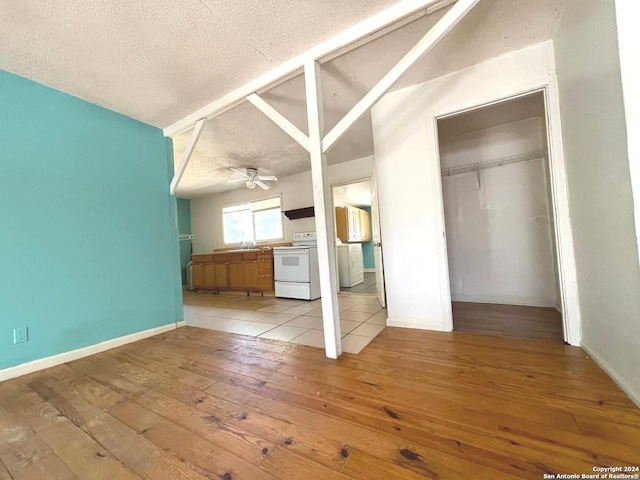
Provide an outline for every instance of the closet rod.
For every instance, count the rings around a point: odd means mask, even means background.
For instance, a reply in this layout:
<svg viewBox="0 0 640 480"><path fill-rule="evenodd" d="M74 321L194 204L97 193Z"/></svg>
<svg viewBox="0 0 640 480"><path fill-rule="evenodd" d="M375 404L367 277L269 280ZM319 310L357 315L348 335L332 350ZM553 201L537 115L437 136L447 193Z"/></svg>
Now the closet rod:
<svg viewBox="0 0 640 480"><path fill-rule="evenodd" d="M445 168L440 169L442 176L449 176L473 172L479 172L479 170L513 164L526 162L542 158L546 158L546 152L536 152L532 153L504 157L497 159L458 166Z"/></svg>

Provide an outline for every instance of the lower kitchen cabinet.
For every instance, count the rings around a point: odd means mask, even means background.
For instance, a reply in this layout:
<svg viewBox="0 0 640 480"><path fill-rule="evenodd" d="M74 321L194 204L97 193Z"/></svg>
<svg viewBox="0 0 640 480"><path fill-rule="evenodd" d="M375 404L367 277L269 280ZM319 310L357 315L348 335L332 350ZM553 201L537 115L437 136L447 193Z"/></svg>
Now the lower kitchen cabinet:
<svg viewBox="0 0 640 480"><path fill-rule="evenodd" d="M244 263L242 260L237 262L229 262L228 266L229 268L229 289L234 290L245 290L245 284Z"/></svg>
<svg viewBox="0 0 640 480"><path fill-rule="evenodd" d="M259 290L258 273L258 265L257 260L252 260L244 262L244 285L247 290Z"/></svg>
<svg viewBox="0 0 640 480"><path fill-rule="evenodd" d="M197 290L222 291L226 290L247 291L274 291L273 272L273 259L272 250L254 250L243 252L224 252L205 255L192 255L192 263L193 286Z"/></svg>

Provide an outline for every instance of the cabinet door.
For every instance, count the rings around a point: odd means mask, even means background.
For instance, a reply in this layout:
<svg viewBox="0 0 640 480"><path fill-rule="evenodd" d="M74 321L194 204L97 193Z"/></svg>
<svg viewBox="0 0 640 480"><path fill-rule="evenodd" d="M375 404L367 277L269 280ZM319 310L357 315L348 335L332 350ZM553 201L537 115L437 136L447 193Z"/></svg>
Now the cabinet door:
<svg viewBox="0 0 640 480"><path fill-rule="evenodd" d="M235 290L245 290L244 269L244 262L231 262L228 264L229 278L229 288Z"/></svg>
<svg viewBox="0 0 640 480"><path fill-rule="evenodd" d="M273 275L259 275L258 278L258 290L263 291L273 291L274 289L274 280Z"/></svg>
<svg viewBox="0 0 640 480"><path fill-rule="evenodd" d="M192 275L193 287L196 289L206 289L205 274L205 263L192 263Z"/></svg>
<svg viewBox="0 0 640 480"><path fill-rule="evenodd" d="M215 278L215 270L214 263L204 263L204 288L209 289L216 289Z"/></svg>
<svg viewBox="0 0 640 480"><path fill-rule="evenodd" d="M361 239L360 209L353 207L348 207L349 227L349 241L354 242L359 242Z"/></svg>
<svg viewBox="0 0 640 480"><path fill-rule="evenodd" d="M371 225L369 213L365 210L360 209L360 213L361 235L361 241L365 242L369 242L371 239Z"/></svg>
<svg viewBox="0 0 640 480"><path fill-rule="evenodd" d="M348 224L348 213L346 207L335 207L336 227L336 234L339 239L343 242L348 242L349 231Z"/></svg>
<svg viewBox="0 0 640 480"><path fill-rule="evenodd" d="M244 261L244 285L247 290L258 290L258 263L255 259L250 261Z"/></svg>
<svg viewBox="0 0 640 480"><path fill-rule="evenodd" d="M215 289L229 289L228 270L228 263L214 263L214 269Z"/></svg>

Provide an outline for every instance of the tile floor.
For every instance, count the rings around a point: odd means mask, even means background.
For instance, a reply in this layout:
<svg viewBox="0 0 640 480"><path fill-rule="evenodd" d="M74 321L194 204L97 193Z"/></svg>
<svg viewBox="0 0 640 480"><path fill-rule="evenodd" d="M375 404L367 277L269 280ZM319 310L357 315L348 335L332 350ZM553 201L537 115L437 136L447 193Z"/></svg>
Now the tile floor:
<svg viewBox="0 0 640 480"><path fill-rule="evenodd" d="M234 294L205 294L184 291L184 312L187 325L311 346L324 349L324 337L322 321L322 312L320 300L307 301L276 298L272 296L250 296ZM341 321L343 352L357 354L377 336L385 327L387 318L386 309L382 309L376 297L358 294L340 293L338 299Z"/></svg>

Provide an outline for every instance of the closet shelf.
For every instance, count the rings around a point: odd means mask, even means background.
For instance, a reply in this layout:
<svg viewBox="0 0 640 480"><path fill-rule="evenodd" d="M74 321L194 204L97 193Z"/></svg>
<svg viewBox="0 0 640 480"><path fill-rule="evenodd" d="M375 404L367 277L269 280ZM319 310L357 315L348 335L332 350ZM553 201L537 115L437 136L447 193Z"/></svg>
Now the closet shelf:
<svg viewBox="0 0 640 480"><path fill-rule="evenodd" d="M504 157L497 159L469 164L441 169L441 175L447 177L455 175L474 172L478 172L484 169L526 162L542 158L546 158L546 152L534 152L532 153Z"/></svg>

